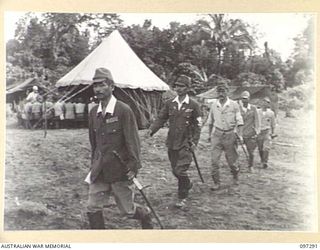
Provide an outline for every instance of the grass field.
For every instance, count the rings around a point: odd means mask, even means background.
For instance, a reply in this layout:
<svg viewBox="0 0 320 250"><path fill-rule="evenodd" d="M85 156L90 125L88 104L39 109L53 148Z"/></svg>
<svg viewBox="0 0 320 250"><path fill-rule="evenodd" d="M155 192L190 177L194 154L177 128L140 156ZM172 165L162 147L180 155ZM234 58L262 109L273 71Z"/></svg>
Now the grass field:
<svg viewBox="0 0 320 250"><path fill-rule="evenodd" d="M153 138L148 138L145 131L140 131L142 146L142 168L139 175L140 182L152 185L145 191L164 225L168 229L253 230L294 231L309 231L316 230L316 203L315 136L312 113L300 111L295 118L285 118L283 113L279 114L277 131L278 137L274 140L270 157L270 168L261 169L257 153L255 160L255 171L250 174L247 170L245 157L239 147L240 159L242 166L239 185L233 187L229 170L224 161L221 169L222 189L216 192L210 191L211 180L210 173L210 145L207 141L207 126L203 128L197 152L197 157L205 179L205 184L201 183L193 163L190 169L190 176L195 185L191 191L187 207L180 209L175 208L177 184L171 173L165 145L164 146L167 129L163 128ZM46 139L42 130L31 131L17 128L13 125L7 125L6 136L5 188L4 207L4 230L37 230L82 229L88 228L88 223L84 214L87 196L87 185L84 181L89 169L90 151L87 129L62 130L49 130ZM139 229L139 222L121 217L114 201L104 212L106 227L110 229ZM136 200L143 203L141 196L137 193Z"/></svg>

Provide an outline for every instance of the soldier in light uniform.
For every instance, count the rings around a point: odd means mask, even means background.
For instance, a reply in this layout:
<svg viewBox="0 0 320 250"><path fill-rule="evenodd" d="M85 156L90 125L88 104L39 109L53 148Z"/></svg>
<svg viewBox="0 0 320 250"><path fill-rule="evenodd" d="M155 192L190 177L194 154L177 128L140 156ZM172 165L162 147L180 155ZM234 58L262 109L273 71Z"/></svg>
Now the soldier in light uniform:
<svg viewBox="0 0 320 250"><path fill-rule="evenodd" d="M257 136L260 132L260 122L259 115L257 109L255 105L249 103L250 99L250 94L248 91L244 91L241 95L241 100L239 101L240 111L243 118L244 123L243 130L243 137L245 146L246 146L249 158L248 168L249 172L253 172L254 150L256 149L257 145Z"/></svg>
<svg viewBox="0 0 320 250"><path fill-rule="evenodd" d="M159 115L150 128L149 134L151 136L157 132L164 124L169 119L169 129L166 144L168 148L168 156L171 164L173 175L178 179L178 201L175 205L179 208L186 205L186 198L188 197L189 191L192 187L192 183L189 178L188 172L192 159L192 154L191 150L195 150L200 137L201 113L199 104L190 98L188 94L189 88L191 84L191 79L185 75L181 75L174 84L178 96L166 102Z"/></svg>
<svg viewBox="0 0 320 250"><path fill-rule="evenodd" d="M218 99L215 99L212 103L208 117L209 131L209 141L211 141L212 149L212 177L214 184L210 189L214 191L220 189L220 182L219 161L224 150L226 159L233 176L234 184L238 184L238 174L240 170L239 166L237 166L238 155L237 148L237 133L240 143L243 143L242 132L243 121L238 103L228 98L228 86L225 82L217 86Z"/></svg>
<svg viewBox="0 0 320 250"><path fill-rule="evenodd" d="M269 151L270 151L271 146L272 142L272 138L274 135L276 124L275 119L275 115L273 111L270 109L271 100L267 97L265 97L262 101L262 108L258 110L260 119L261 127L261 131L258 135L257 140L258 148L261 161L263 168L268 168Z"/></svg>

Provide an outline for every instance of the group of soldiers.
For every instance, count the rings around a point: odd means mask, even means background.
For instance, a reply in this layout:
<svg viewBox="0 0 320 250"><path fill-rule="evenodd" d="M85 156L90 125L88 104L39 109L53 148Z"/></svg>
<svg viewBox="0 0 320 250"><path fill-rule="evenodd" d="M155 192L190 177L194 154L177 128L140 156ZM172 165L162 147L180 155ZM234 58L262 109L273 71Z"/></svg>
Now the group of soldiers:
<svg viewBox="0 0 320 250"><path fill-rule="evenodd" d="M72 98L66 101L62 101L58 98L50 95L44 96L40 95L39 91L37 86L33 86L32 92L28 94L25 100L22 100L18 106L17 112L19 124L28 129L35 128L42 128L45 121L48 128L66 128L85 127L87 124L88 113L93 106L98 105L91 98L90 103L86 104L81 97Z"/></svg>
<svg viewBox="0 0 320 250"><path fill-rule="evenodd" d="M139 220L143 229L153 229L150 209L134 202L134 194L133 183L140 189L135 180L141 166L140 151L140 141L136 122L131 107L113 97L114 83L111 72L105 68L97 68L93 77L93 90L100 103L92 109L89 115L89 135L92 152L90 171L86 179L89 185L89 193L87 213L91 229L105 229L105 216L102 208L108 204L109 198L112 194L121 212L131 218ZM213 182L210 190L215 191L221 188L219 165L221 156L224 152L233 177L233 184L238 185L240 167L238 161L238 145L241 144L248 154L248 169L251 173L254 168L254 150L258 147L263 169L268 167L268 162L271 139L274 135L275 129L275 114L270 108L270 98L264 98L258 108L250 103L250 93L246 91L243 92L239 101L228 99L228 84L219 84L217 88L218 98L212 102L207 121L209 126L209 139L211 143L212 163L211 174ZM169 126L167 140L168 155L173 175L177 178L178 199L174 206L181 208L187 205L189 192L193 185L188 175L188 171L199 141L202 123L200 107L198 103L189 97L188 93L192 79L182 74L173 84L178 96L167 101L156 119L151 125L147 134L152 137L168 120Z"/></svg>

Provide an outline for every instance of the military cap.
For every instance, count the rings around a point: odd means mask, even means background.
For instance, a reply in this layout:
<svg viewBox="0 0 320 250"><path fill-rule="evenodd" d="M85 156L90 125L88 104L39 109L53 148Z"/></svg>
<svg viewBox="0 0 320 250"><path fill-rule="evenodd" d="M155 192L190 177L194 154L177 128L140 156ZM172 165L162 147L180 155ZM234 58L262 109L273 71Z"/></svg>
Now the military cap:
<svg viewBox="0 0 320 250"><path fill-rule="evenodd" d="M247 91L243 91L241 94L241 98L246 99L250 98L250 93Z"/></svg>
<svg viewBox="0 0 320 250"><path fill-rule="evenodd" d="M217 86L217 90L222 89L228 90L229 88L228 84L225 82L219 82Z"/></svg>
<svg viewBox="0 0 320 250"><path fill-rule="evenodd" d="M182 76L179 76L175 83L174 84L174 85L181 86L190 87L191 83L191 78L185 75L180 75Z"/></svg>
<svg viewBox="0 0 320 250"><path fill-rule="evenodd" d="M264 97L263 100L269 103L271 103L271 101L269 97Z"/></svg>
<svg viewBox="0 0 320 250"><path fill-rule="evenodd" d="M93 82L100 82L106 80L104 79L108 79L112 81L113 81L113 78L111 73L108 69L104 68L97 68L95 72L95 74L93 78Z"/></svg>

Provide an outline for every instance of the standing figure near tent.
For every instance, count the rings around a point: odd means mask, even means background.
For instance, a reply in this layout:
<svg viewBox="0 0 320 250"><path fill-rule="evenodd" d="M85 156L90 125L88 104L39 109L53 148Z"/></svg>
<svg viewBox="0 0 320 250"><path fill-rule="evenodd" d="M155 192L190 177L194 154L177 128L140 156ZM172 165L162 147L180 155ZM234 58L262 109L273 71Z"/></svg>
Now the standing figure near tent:
<svg viewBox="0 0 320 250"><path fill-rule="evenodd" d="M153 227L149 209L134 202L134 189L132 179L136 176L141 165L140 160L140 143L136 121L134 114L130 107L126 104L118 100L113 96L114 84L113 78L110 71L105 68L97 68L93 80L93 90L99 101L99 105L95 106L90 112L89 117L89 137L92 150L91 166L91 170L87 178L89 183L88 216L91 229L105 229L103 213L103 207L108 204L109 198L113 194L116 202L121 212L130 218L140 220L142 229L152 229ZM126 167L115 157L114 152L118 154L126 164Z"/></svg>
<svg viewBox="0 0 320 250"><path fill-rule="evenodd" d="M243 118L244 125L243 128L243 138L245 146L246 146L249 158L248 167L249 172L253 172L254 150L256 149L257 145L257 136L260 132L260 122L259 115L257 109L254 105L249 103L250 99L250 94L248 91L244 91L241 95L241 100L239 101L240 111Z"/></svg>
<svg viewBox="0 0 320 250"><path fill-rule="evenodd" d="M195 150L200 138L201 113L199 104L190 98L188 94L189 88L191 84L191 79L185 75L181 75L176 81L174 85L178 96L167 101L159 114L159 115L150 128L149 135L152 136L162 127L167 120L169 120L169 129L166 144L168 148L168 156L171 164L173 175L178 179L178 201L175 206L179 208L186 205L186 198L188 197L189 191L192 187L192 183L188 176L188 172L192 159L192 154L191 150Z"/></svg>
<svg viewBox="0 0 320 250"><path fill-rule="evenodd" d="M66 128L72 128L75 124L75 120L76 116L75 111L75 104L72 98L70 100L64 103L65 109L65 124Z"/></svg>
<svg viewBox="0 0 320 250"><path fill-rule="evenodd" d="M80 127L84 127L85 123L85 113L86 105L83 100L84 99L80 97L76 99L75 108L75 112L77 124L79 124Z"/></svg>
<svg viewBox="0 0 320 250"><path fill-rule="evenodd" d="M36 101L32 102L32 120L31 125L34 126L38 127L38 128L42 126L42 111L43 113L42 106L42 98L39 94L36 99Z"/></svg>
<svg viewBox="0 0 320 250"><path fill-rule="evenodd" d="M220 189L220 181L219 162L223 151L225 151L226 160L231 170L233 177L234 184L238 185L238 174L240 170L239 166L237 166L238 155L237 148L237 136L241 144L243 142L242 133L243 125L243 121L238 103L228 98L228 92L229 86L225 83L221 83L217 88L218 99L215 99L212 103L209 113L208 119L209 129L209 141L211 141L212 149L212 177L214 184L210 189L214 191Z"/></svg>
<svg viewBox="0 0 320 250"><path fill-rule="evenodd" d="M54 98L55 101L53 105L54 113L54 126L56 129L63 128L64 128L64 124L65 108L64 103L63 101L58 99L59 98Z"/></svg>
<svg viewBox="0 0 320 250"><path fill-rule="evenodd" d="M268 165L269 153L274 135L276 125L274 112L270 109L270 105L271 101L268 97L264 97L262 101L261 109L258 110L260 119L261 126L261 130L257 137L257 141L259 153L261 161L263 168L268 168Z"/></svg>
<svg viewBox="0 0 320 250"><path fill-rule="evenodd" d="M26 99L27 102L35 102L40 94L39 95L38 88L37 86L33 86L33 91L29 93Z"/></svg>

